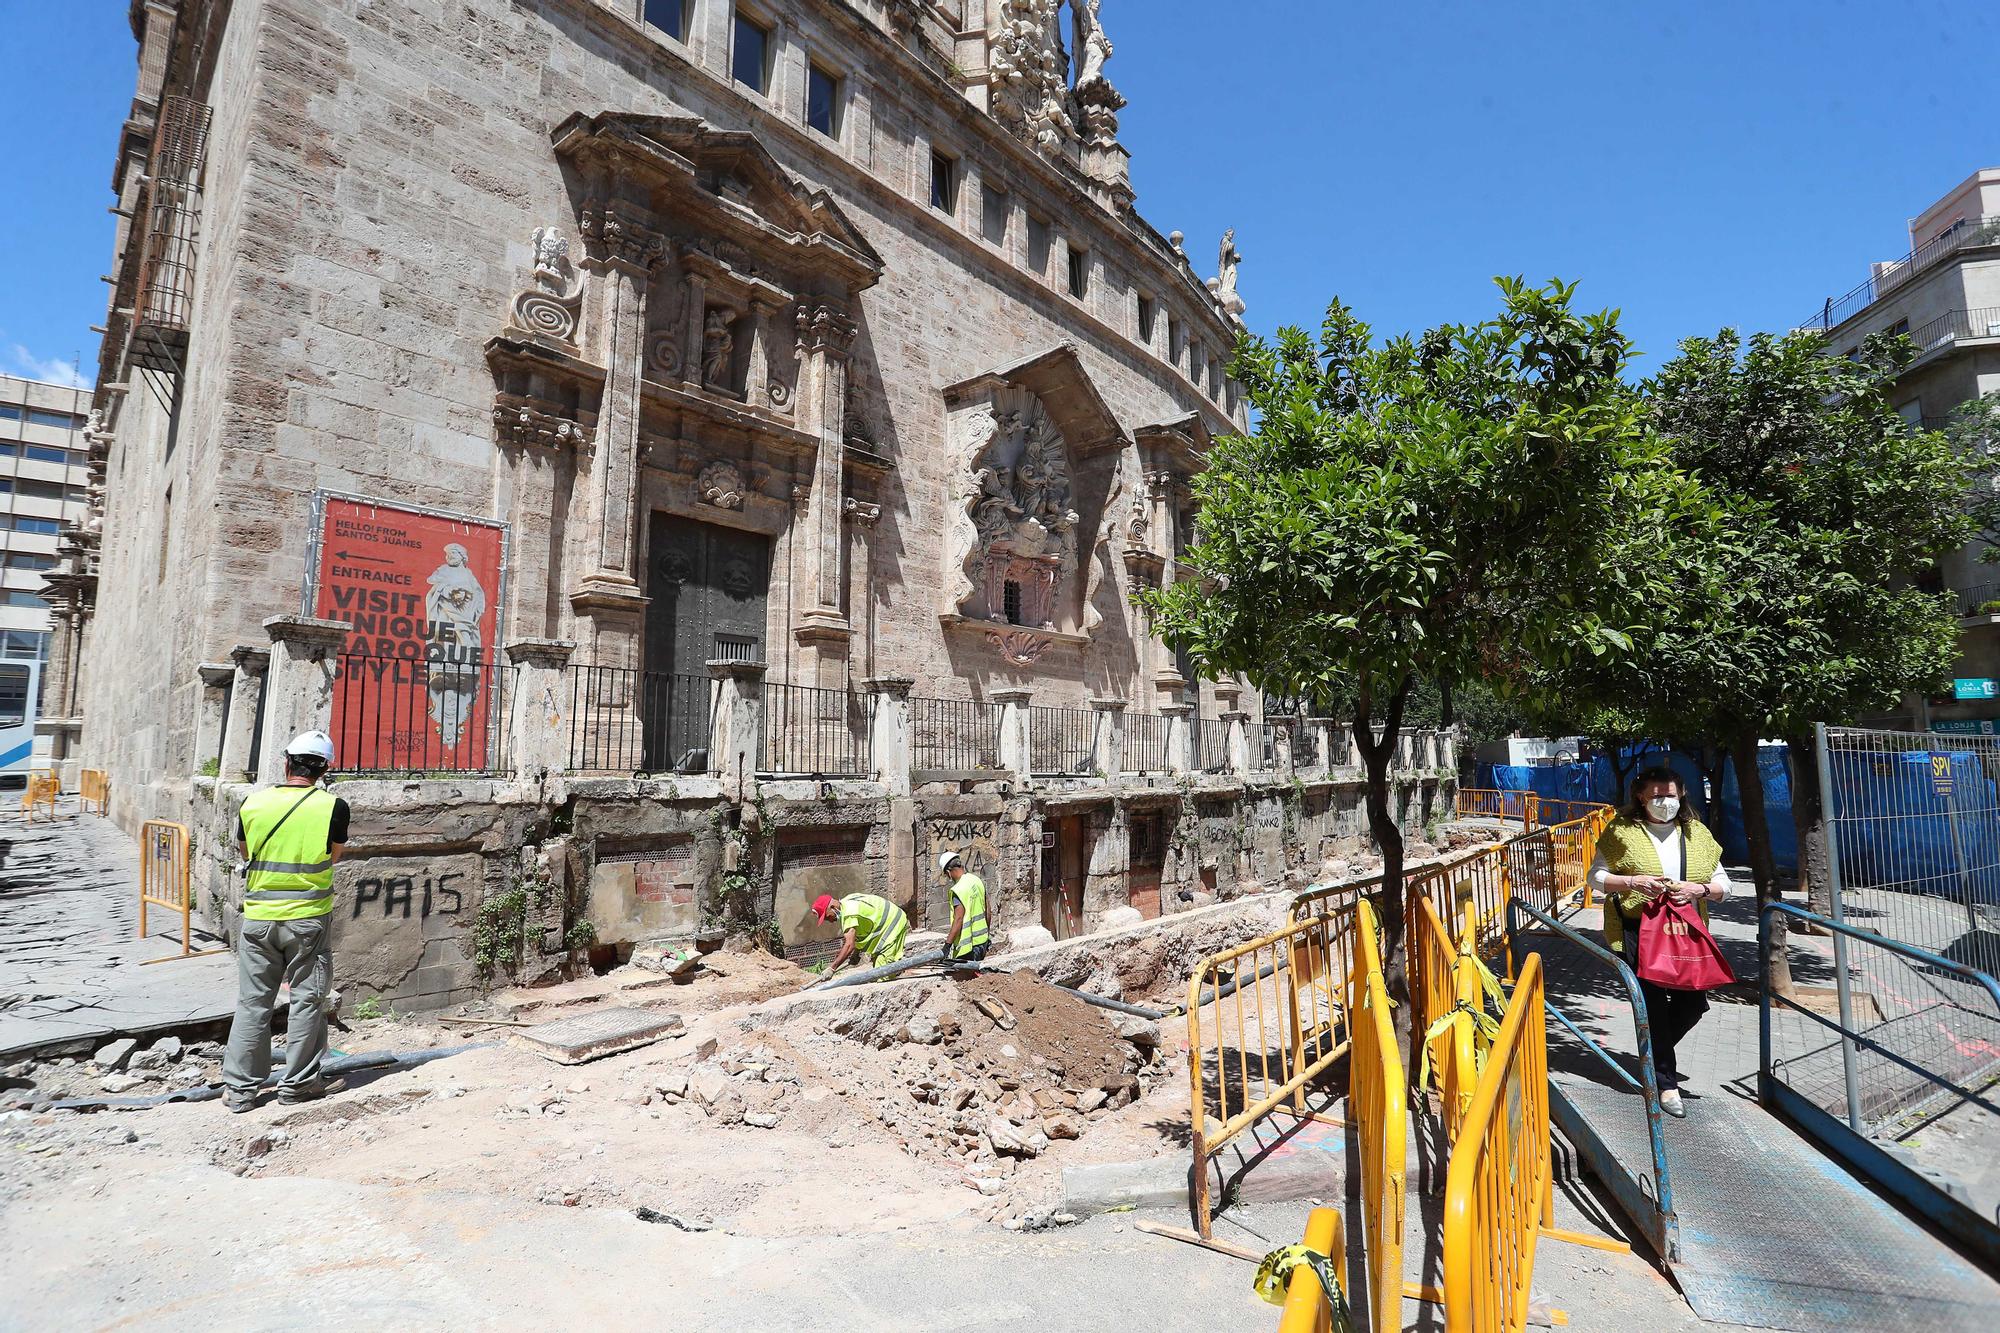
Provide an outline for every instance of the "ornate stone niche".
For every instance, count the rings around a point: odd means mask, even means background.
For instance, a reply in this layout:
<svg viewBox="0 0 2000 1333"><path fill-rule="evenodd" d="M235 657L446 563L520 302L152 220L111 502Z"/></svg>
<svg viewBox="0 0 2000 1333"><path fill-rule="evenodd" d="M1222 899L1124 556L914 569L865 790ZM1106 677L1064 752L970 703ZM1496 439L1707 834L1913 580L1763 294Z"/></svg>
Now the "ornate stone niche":
<svg viewBox="0 0 2000 1333"><path fill-rule="evenodd" d="M1117 453L1124 435L1083 371L1073 348L1064 347L1002 372L982 376L947 390L954 472L947 510L940 619L947 625L972 628L1017 665L1030 664L1053 642L1084 643L1102 620L1093 602L1107 564L1122 481ZM1078 468L1091 459L1093 486L1084 485Z"/></svg>

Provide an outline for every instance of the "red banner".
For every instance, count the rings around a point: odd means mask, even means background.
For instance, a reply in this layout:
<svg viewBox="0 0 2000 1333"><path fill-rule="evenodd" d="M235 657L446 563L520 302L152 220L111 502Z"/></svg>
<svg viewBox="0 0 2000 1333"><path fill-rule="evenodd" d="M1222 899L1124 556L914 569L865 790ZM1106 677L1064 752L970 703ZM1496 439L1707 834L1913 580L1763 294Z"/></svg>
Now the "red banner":
<svg viewBox="0 0 2000 1333"><path fill-rule="evenodd" d="M498 636L505 525L477 522L359 500L325 497L312 602L314 615L353 624L341 661L332 714L338 767L345 770L476 771L488 768L502 680Z"/></svg>

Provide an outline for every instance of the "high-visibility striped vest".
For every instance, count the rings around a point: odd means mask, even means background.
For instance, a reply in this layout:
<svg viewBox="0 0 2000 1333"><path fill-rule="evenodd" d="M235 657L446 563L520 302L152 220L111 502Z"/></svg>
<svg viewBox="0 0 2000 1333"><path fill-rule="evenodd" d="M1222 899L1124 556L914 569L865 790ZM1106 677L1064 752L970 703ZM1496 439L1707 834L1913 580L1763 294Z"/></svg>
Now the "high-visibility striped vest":
<svg viewBox="0 0 2000 1333"><path fill-rule="evenodd" d="M249 861L243 915L254 920L290 920L330 914L333 908L333 863L329 851L329 836L337 797L322 789L276 786L252 794L241 807L245 852L254 859Z"/></svg>
<svg viewBox="0 0 2000 1333"><path fill-rule="evenodd" d="M968 872L959 877L950 887L950 893L957 904L963 909L964 916L954 956L964 957L973 949L988 942L990 937L986 911L986 887L979 876Z"/></svg>
<svg viewBox="0 0 2000 1333"><path fill-rule="evenodd" d="M874 958L890 955L883 961L896 961L900 956L902 940L908 932L908 917L901 908L878 895L854 894L840 899L840 923L843 933L849 929L855 930L857 950Z"/></svg>

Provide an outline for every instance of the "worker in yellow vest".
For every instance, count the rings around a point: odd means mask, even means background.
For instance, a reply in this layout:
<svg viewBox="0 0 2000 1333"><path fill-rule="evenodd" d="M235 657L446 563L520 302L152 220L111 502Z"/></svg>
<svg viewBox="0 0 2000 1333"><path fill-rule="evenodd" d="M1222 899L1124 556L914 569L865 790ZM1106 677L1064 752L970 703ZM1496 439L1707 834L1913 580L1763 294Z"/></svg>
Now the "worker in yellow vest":
<svg viewBox="0 0 2000 1333"><path fill-rule="evenodd" d="M238 843L247 871L238 953L239 997L223 1065L226 1105L231 1112L249 1111L270 1070L272 1013L281 982L290 986L285 1072L278 1084L278 1102L290 1105L324 1095L321 1066L327 1047L327 1001L332 988L331 922L334 869L348 839L349 804L319 785L335 759L333 743L325 733L312 730L295 737L285 749L285 783L252 794L240 807Z"/></svg>
<svg viewBox="0 0 2000 1333"><path fill-rule="evenodd" d="M957 852L945 852L939 856L939 870L946 876L953 905L952 926L944 948L946 958L953 961L980 961L987 955L990 941L986 904L987 890L981 877L968 871Z"/></svg>
<svg viewBox="0 0 2000 1333"><path fill-rule="evenodd" d="M885 966L903 959L909 926L907 914L899 906L876 894L850 894L838 900L823 894L812 905L818 921L824 922L837 910L843 936L840 949L823 976L830 977L857 954L866 954L872 967Z"/></svg>

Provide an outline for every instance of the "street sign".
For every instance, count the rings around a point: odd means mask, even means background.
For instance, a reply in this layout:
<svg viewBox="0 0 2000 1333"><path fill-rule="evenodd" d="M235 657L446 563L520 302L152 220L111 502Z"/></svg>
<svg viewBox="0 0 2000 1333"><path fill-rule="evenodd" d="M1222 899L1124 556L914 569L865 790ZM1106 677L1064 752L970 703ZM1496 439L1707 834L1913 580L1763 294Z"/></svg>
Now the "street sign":
<svg viewBox="0 0 2000 1333"><path fill-rule="evenodd" d="M314 497L318 515L308 559L307 615L351 623L334 698L333 725L342 765L361 768L479 770L487 765L494 738L500 608L504 595L506 525L487 520L323 492Z"/></svg>
<svg viewBox="0 0 2000 1333"><path fill-rule="evenodd" d="M1959 700L1974 699L1989 699L2000 697L2000 681L1993 678L1956 678L1954 682L1954 697Z"/></svg>
<svg viewBox="0 0 2000 1333"><path fill-rule="evenodd" d="M1966 719L1933 720L1929 729L1934 733L1939 734L1992 736L2000 733L1996 728L1996 722L1992 720Z"/></svg>

